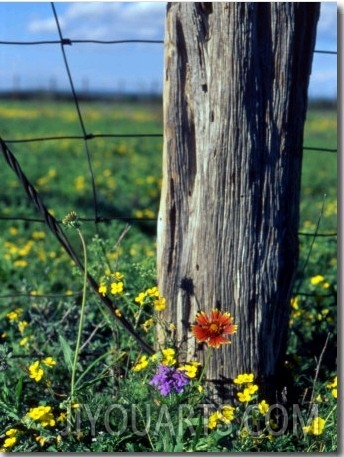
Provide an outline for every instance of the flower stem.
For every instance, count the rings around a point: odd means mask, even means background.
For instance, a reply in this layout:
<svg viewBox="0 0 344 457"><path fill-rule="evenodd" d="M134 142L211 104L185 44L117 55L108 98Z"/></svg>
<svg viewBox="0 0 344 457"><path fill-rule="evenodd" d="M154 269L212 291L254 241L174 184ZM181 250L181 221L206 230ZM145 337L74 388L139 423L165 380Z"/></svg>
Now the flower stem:
<svg viewBox="0 0 344 457"><path fill-rule="evenodd" d="M206 357L202 371L199 378L199 382L200 384L206 372L207 367L209 363L213 350L211 347L208 347L208 351L206 355Z"/></svg>
<svg viewBox="0 0 344 457"><path fill-rule="evenodd" d="M84 269L83 288L81 309L77 339L72 370L71 387L71 391L70 395L71 403L74 401L75 381L76 370L81 341L82 330L84 318L85 310L86 295L87 279L87 253L85 241L81 232L79 228L76 229L82 244L84 260Z"/></svg>

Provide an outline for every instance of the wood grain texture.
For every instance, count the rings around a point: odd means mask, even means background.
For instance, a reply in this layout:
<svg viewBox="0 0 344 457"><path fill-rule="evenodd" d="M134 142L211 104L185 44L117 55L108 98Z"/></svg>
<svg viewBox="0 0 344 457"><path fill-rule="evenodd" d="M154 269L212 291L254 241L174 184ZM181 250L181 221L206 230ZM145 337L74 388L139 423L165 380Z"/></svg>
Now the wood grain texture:
<svg viewBox="0 0 344 457"><path fill-rule="evenodd" d="M239 326L231 344L214 351L207 375L221 388L241 372L254 372L262 382L274 384L279 361L284 352L288 327L290 294L298 258L298 229L303 130L307 104L307 93L319 8L319 3L234 3L216 2L209 4L182 2L168 3L165 36L163 180L158 225L158 279L160 292L166 297L168 305L163 317L175 324L178 341L187 358L198 356L202 359L204 346L197 346L189 331L198 310L208 311L216 307L230 312Z"/></svg>

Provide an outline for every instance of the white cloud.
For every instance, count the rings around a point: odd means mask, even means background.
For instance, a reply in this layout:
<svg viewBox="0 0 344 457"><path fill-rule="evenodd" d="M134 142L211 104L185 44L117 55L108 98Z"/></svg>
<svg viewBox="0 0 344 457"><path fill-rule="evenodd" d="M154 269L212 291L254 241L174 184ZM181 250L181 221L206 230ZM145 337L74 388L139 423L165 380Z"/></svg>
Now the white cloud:
<svg viewBox="0 0 344 457"><path fill-rule="evenodd" d="M337 2L321 2L321 8L320 17L318 22L317 33L317 40L320 42L328 42L333 40L334 44L336 43L337 35Z"/></svg>
<svg viewBox="0 0 344 457"><path fill-rule="evenodd" d="M163 39L166 2L111 2L78 2L63 4L56 3L56 9L62 30L63 36L73 39L101 39L105 40L138 39ZM56 25L54 20L50 17L32 21L29 25L29 31L37 33L48 33L56 31Z"/></svg>
<svg viewBox="0 0 344 457"><path fill-rule="evenodd" d="M57 31L55 18L51 17L43 20L37 19L31 21L28 26L28 30L29 32L38 33L48 33L55 32ZM64 23L64 19L61 19L60 24L63 28Z"/></svg>

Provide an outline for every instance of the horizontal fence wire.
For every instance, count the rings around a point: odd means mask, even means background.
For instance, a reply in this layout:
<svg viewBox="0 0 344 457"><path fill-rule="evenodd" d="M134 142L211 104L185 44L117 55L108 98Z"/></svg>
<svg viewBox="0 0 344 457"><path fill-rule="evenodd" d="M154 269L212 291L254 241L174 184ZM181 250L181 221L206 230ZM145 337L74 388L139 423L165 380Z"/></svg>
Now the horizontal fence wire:
<svg viewBox="0 0 344 457"><path fill-rule="evenodd" d="M83 44L91 43L96 44L124 44L135 43L158 44L162 44L165 42L162 40L150 40L138 39L116 40L105 40L83 39L72 39L64 38L61 40L52 40L30 41L0 41L0 45L25 45L23 46L31 45L62 44L62 45ZM314 53L334 55L337 55L337 51L321 50L314 50Z"/></svg>
<svg viewBox="0 0 344 457"><path fill-rule="evenodd" d="M99 223L103 222L122 221L131 223L138 222L157 222L157 218L134 218L130 216L126 217L103 217L98 214L98 208L96 188L93 170L88 147L88 142L97 138L163 138L162 132L120 134L116 133L99 133L95 134L87 132L84 122L67 57L64 47L76 44L90 44L115 45L140 43L144 44L161 45L165 42L161 40L132 39L120 40L69 39L63 36L59 20L54 3L51 4L54 17L60 40L22 41L0 41L0 45L21 46L60 45L66 72L68 77L70 88L82 135L54 135L42 137L16 138L1 138L1 145L8 162L14 163L18 177L22 182L29 196L39 211L43 214L44 218L36 218L17 216L0 216L0 220L12 220L47 224L51 230L74 261L83 269L83 265L76 256L60 228L62 222L55 219L48 213L35 190L23 175L19 164L14 157L7 145L8 144L71 140L83 141L92 185L94 212L94 217L88 218L78 218L83 222ZM62 297L60 294L9 294L0 296L0 298L10 298L22 296L33 298L55 298ZM314 151L328 153L337 153L337 148L320 148L307 145L302 148L306 151ZM337 237L337 233L317 233L299 232L299 236L310 237ZM114 312L115 308L112 302L107 302L107 298L100 295L100 299L110 308L116 318L118 318ZM315 294L303 293L298 291L296 295L326 297L333 296L333 294ZM137 339L139 338L133 330L130 323L125 322L121 324ZM314 53L322 54L337 55L337 51L321 50L315 50ZM98 285L90 276L89 281L96 293ZM144 342L140 341L146 351L150 354L151 348ZM80 295L81 292L77 292L73 295ZM69 297L64 293L63 297Z"/></svg>
<svg viewBox="0 0 344 457"><path fill-rule="evenodd" d="M118 40L102 40L80 39L73 39L63 38L59 40L53 40L31 41L0 41L0 45L31 45L60 44L64 45L81 44L93 43L94 44L125 44L134 43L157 44L162 44L165 42L162 40L146 40L140 39Z"/></svg>

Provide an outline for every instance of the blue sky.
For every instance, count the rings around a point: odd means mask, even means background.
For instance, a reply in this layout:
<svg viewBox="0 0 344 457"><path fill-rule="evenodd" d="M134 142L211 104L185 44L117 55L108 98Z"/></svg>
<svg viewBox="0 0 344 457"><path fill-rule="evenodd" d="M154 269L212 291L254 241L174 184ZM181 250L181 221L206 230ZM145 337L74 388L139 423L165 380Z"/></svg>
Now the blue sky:
<svg viewBox="0 0 344 457"><path fill-rule="evenodd" d="M65 47L76 89L101 90L135 92L139 91L160 93L162 89L163 59L163 44L122 44L110 45L88 44L74 44ZM165 2L56 2L55 5L64 38L75 39L115 40L132 39L164 40ZM0 44L0 91L4 90L32 88L51 88L64 89L69 87L59 45L21 46ZM59 38L50 2L0 2L0 14L1 20L0 41L26 41L55 40ZM337 89L337 57L332 55L315 54L309 90L310 97L335 97ZM318 25L316 49L337 51L337 2L321 2L321 18Z"/></svg>

